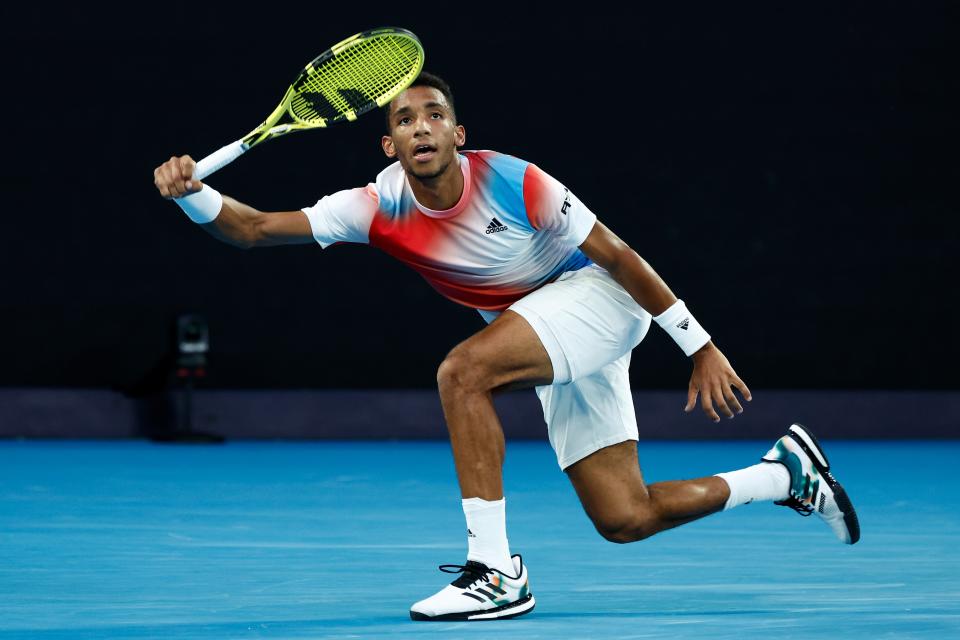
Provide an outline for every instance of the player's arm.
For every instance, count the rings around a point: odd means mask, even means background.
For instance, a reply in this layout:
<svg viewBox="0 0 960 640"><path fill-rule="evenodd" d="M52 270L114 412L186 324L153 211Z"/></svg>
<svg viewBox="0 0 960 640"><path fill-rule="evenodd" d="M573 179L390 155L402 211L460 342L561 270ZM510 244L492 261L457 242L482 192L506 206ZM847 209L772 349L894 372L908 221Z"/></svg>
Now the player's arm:
<svg viewBox="0 0 960 640"><path fill-rule="evenodd" d="M211 222L198 226L219 240L241 248L248 248L294 244L310 244L314 242L309 222L303 211L263 212L225 195L219 215Z"/></svg>
<svg viewBox="0 0 960 640"><path fill-rule="evenodd" d="M263 212L224 195L219 212L210 212L216 216L212 221L198 225L205 231L219 240L240 248L313 243L314 239L309 222L303 211ZM170 159L154 171L155 185L162 196L169 199L182 197L200 191L203 187L202 183L192 179L195 163L188 155Z"/></svg>
<svg viewBox="0 0 960 640"><path fill-rule="evenodd" d="M607 271L635 299L638 304L654 316L660 316L678 302L677 298L652 267L630 247L598 220L580 247L584 254ZM685 410L689 413L694 407L699 393L703 410L714 421L720 421L718 412L730 418L743 410L732 389L736 387L747 401L752 399L749 389L737 375L727 359L709 340L692 355L694 369L688 389L688 400Z"/></svg>
<svg viewBox="0 0 960 640"><path fill-rule="evenodd" d="M678 299L651 266L629 246L598 220L579 249L594 262L608 271L615 280L620 283L643 308L654 316L658 316L675 303Z"/></svg>

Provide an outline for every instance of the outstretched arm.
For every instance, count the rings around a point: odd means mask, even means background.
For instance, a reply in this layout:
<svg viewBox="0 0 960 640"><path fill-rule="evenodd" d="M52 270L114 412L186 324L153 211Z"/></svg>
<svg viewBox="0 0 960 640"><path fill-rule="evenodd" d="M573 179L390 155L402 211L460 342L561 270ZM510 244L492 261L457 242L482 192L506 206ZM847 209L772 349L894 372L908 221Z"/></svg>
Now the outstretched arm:
<svg viewBox="0 0 960 640"><path fill-rule="evenodd" d="M598 221L580 247L586 256L609 272L614 279L635 299L638 304L654 316L659 316L677 302L677 298L666 284L647 262L603 224ZM738 377L726 357L709 340L692 355L694 369L688 388L688 401L684 411L693 411L699 393L703 411L716 422L720 421L719 413L729 418L744 410L732 390L736 387L747 401L753 399L745 383Z"/></svg>
<svg viewBox="0 0 960 640"><path fill-rule="evenodd" d="M198 225L205 231L219 240L237 247L244 248L290 244L306 244L314 242L311 227L303 211L263 212L224 195L222 205L214 220ZM154 182L161 195L168 199L181 198L201 191L205 187L200 181L191 179L196 163L188 156L172 157L154 170Z"/></svg>

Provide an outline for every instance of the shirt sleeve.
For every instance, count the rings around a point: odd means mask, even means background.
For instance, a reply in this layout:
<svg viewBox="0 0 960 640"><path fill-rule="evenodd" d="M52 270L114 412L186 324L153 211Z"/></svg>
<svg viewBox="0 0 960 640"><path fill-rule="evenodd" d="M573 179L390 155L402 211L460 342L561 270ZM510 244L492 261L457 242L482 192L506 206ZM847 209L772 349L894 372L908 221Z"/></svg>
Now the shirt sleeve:
<svg viewBox="0 0 960 640"><path fill-rule="evenodd" d="M529 164L525 171L523 185L523 195L528 219L535 230L546 230L555 234L566 244L578 246L584 242L597 220L597 216L591 211L565 186L533 164Z"/></svg>
<svg viewBox="0 0 960 640"><path fill-rule="evenodd" d="M315 205L302 209L309 220L314 238L324 249L335 243L344 242L367 244L371 224L378 208L379 200L373 184L366 187L344 190L321 198Z"/></svg>

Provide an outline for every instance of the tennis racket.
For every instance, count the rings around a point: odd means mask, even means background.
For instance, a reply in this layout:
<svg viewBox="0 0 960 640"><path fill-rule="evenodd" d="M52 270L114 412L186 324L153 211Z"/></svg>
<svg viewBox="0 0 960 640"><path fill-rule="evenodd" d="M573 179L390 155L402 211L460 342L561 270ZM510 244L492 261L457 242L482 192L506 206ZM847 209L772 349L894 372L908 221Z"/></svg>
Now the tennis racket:
<svg viewBox="0 0 960 640"><path fill-rule="evenodd" d="M192 177L201 180L227 165L258 144L292 132L325 127L335 123L354 120L361 114L386 104L413 82L421 71L424 61L424 50L418 38L411 32L398 28L379 28L354 35L333 46L306 65L287 90L281 102L262 124L242 138L221 148L198 162Z"/></svg>

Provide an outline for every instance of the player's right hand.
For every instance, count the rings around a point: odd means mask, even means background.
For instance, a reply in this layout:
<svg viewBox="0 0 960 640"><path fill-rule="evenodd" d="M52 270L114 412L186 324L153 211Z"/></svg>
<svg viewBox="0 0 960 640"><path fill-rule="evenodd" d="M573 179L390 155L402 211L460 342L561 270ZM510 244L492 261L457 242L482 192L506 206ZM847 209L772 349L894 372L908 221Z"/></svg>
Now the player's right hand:
<svg viewBox="0 0 960 640"><path fill-rule="evenodd" d="M172 157L154 170L154 183L161 195L165 198L178 198L199 191L203 186L201 182L192 178L197 163L188 155L177 157Z"/></svg>

